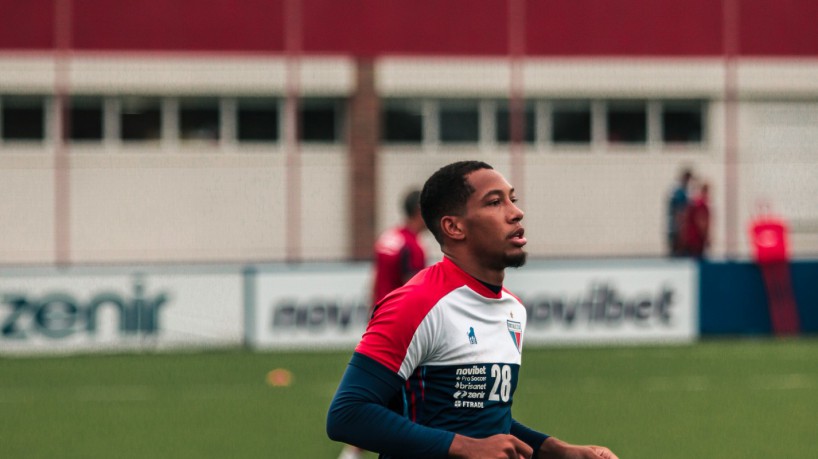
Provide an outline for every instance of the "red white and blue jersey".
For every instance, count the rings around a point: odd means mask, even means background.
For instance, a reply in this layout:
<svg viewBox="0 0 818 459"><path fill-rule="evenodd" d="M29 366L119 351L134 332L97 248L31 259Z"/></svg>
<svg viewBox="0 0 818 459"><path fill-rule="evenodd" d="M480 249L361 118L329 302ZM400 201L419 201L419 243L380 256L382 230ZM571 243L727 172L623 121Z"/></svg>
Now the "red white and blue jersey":
<svg viewBox="0 0 818 459"><path fill-rule="evenodd" d="M403 393L405 415L415 422L470 436L482 437L509 431L511 420L511 406L520 366L526 311L518 299L505 290L495 293L482 283L463 271L448 259L423 271L404 286L387 295L378 306L356 351L384 365L406 381Z"/></svg>
<svg viewBox="0 0 818 459"><path fill-rule="evenodd" d="M455 434L478 438L504 433L514 435L537 451L548 435L530 429L511 418L511 407L518 379L526 320L526 310L517 298L504 289L494 290L463 271L447 258L423 270L403 286L390 293L378 303L368 327L354 353L331 404L327 419L327 431L330 438L381 453L381 458L445 458Z"/></svg>

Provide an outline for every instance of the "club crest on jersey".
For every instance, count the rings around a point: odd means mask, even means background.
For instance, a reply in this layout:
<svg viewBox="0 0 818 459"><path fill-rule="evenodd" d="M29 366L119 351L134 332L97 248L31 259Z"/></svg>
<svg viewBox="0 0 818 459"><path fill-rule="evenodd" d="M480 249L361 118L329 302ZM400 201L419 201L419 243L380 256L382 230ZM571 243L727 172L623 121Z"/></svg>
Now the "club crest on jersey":
<svg viewBox="0 0 818 459"><path fill-rule="evenodd" d="M518 351L521 352L522 331L522 327L520 322L512 321L507 319L507 324L510 335Z"/></svg>

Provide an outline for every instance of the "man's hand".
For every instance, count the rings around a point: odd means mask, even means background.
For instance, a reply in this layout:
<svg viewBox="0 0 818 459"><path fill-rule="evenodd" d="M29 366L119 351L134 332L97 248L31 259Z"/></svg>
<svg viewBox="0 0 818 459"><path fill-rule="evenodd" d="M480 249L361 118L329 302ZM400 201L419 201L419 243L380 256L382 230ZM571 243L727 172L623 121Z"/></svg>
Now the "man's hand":
<svg viewBox="0 0 818 459"><path fill-rule="evenodd" d="M538 458L543 459L618 459L618 457L606 447L590 445L586 446L571 445L553 437L549 437L542 445L539 452Z"/></svg>
<svg viewBox="0 0 818 459"><path fill-rule="evenodd" d="M532 448L514 436L506 434L499 434L481 439L477 439L456 434L449 449L449 457L453 458L462 459L531 459L533 452Z"/></svg>

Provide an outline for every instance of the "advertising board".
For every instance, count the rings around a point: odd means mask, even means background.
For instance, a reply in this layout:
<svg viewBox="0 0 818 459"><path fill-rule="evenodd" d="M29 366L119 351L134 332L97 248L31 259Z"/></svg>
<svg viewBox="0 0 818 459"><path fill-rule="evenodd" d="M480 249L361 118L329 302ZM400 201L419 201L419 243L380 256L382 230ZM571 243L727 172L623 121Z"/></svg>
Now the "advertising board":
<svg viewBox="0 0 818 459"><path fill-rule="evenodd" d="M691 342L698 337L698 267L692 260L646 260L618 261L597 261L534 263L521 269L507 271L505 286L522 300L527 310L526 344L572 344Z"/></svg>
<svg viewBox="0 0 818 459"><path fill-rule="evenodd" d="M529 312L525 338L526 345L690 342L698 337L697 265L692 261L650 260L646 261L576 262L533 262L518 270L507 270L505 286L522 300ZM353 348L365 329L369 313L370 266L346 264L327 269L305 269L257 274L255 306L247 313L252 317L247 342L256 348Z"/></svg>
<svg viewBox="0 0 818 459"><path fill-rule="evenodd" d="M244 268L216 267L132 268L128 267L52 269L3 271L0 276L0 353L51 353L110 350L146 350L182 347L202 348L247 345L257 349L296 349L353 348L363 334L370 314L371 264L365 263L278 265ZM508 270L504 285L525 303L528 318L524 341L527 345L690 342L698 337L698 265L690 260L590 261L578 262L533 261L523 268Z"/></svg>
<svg viewBox="0 0 818 459"><path fill-rule="evenodd" d="M255 305L248 314L254 318L248 325L247 343L256 348L352 348L360 339L369 319L371 264L341 264L271 272L259 272L255 279Z"/></svg>
<svg viewBox="0 0 818 459"><path fill-rule="evenodd" d="M112 350L140 350L156 348L241 345L243 337L242 321L243 285L240 269L232 272L198 272L194 269L184 269L177 272L135 268L73 268L66 270L45 270L4 272L0 279L0 353L62 352Z"/></svg>

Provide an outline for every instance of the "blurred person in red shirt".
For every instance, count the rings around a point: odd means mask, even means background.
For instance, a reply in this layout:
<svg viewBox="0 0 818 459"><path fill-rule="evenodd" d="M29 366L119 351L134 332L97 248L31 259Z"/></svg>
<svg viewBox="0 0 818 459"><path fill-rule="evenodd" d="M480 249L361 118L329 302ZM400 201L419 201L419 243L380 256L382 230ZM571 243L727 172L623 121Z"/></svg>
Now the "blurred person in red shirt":
<svg viewBox="0 0 818 459"><path fill-rule="evenodd" d="M684 250L686 255L697 258L703 258L710 242L710 229L711 215L709 203L709 185L706 183L702 183L699 188L698 192L690 202L685 212L683 230Z"/></svg>
<svg viewBox="0 0 818 459"><path fill-rule="evenodd" d="M422 218L420 210L420 190L413 190L405 195L403 202L404 219L401 225L389 229L381 234L376 241L374 247L374 265L375 271L372 296L372 305L376 304L379 300L396 288L400 287L413 276L426 266L426 254L419 240L419 236L426 227Z"/></svg>

